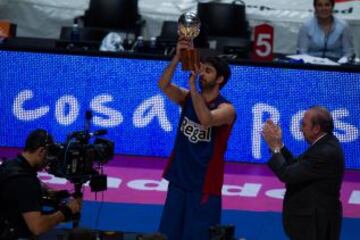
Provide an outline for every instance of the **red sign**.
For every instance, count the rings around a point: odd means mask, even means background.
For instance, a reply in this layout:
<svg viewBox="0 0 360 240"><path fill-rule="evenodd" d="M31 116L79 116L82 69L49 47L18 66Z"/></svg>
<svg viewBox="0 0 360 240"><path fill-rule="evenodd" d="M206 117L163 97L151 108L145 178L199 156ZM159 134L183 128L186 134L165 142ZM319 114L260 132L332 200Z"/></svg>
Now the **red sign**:
<svg viewBox="0 0 360 240"><path fill-rule="evenodd" d="M253 50L251 55L252 60L259 61L272 61L273 59L273 49L274 29L271 25L267 24L263 24L256 26L254 29L254 35Z"/></svg>

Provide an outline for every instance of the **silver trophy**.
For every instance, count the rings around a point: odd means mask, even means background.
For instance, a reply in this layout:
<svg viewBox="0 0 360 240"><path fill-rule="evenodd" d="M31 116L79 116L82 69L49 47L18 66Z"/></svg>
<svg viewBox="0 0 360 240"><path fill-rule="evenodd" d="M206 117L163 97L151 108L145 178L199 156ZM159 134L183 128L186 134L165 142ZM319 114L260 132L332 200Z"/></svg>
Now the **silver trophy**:
<svg viewBox="0 0 360 240"><path fill-rule="evenodd" d="M193 40L199 35L201 23L199 18L196 13L192 12L188 12L183 14L179 17L178 24L178 35L184 37L190 42L191 48L187 49L182 49L180 53L181 54L180 58L182 65L182 70L195 70L195 65L200 66L200 61L199 54L198 50L194 48Z"/></svg>

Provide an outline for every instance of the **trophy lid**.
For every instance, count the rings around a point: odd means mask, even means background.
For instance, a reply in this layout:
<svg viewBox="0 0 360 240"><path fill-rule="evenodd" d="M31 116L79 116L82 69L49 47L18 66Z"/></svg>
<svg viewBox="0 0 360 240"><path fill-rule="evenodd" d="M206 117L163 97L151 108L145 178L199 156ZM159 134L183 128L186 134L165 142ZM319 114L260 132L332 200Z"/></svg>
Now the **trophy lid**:
<svg viewBox="0 0 360 240"><path fill-rule="evenodd" d="M200 26L201 24L200 19L195 12L186 12L179 17L178 24L178 34L186 37L187 38L192 39L198 36L200 32Z"/></svg>

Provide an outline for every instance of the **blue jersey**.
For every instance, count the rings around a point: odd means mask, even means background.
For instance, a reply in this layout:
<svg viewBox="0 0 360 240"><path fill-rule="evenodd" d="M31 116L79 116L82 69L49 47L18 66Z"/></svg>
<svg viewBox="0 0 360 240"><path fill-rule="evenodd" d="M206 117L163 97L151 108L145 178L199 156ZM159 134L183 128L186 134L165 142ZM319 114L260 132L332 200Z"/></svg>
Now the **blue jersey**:
<svg viewBox="0 0 360 240"><path fill-rule="evenodd" d="M183 105L182 111L178 127L174 148L163 176L169 181L178 186L191 191L196 191L208 194L212 194L221 195L221 190L223 182L224 170L224 156L227 146L227 141L231 133L232 125L225 125L207 128L200 124L194 108L190 94L188 94ZM215 99L206 104L210 110L216 109L221 103L230 103L219 94Z"/></svg>

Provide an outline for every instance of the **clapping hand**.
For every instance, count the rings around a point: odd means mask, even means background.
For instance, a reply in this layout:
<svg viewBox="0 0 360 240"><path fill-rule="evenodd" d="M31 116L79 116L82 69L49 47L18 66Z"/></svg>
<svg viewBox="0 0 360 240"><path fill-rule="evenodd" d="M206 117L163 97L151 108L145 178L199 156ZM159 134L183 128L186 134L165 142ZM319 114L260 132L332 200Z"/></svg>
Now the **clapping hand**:
<svg viewBox="0 0 360 240"><path fill-rule="evenodd" d="M283 145L282 140L282 131L279 125L275 124L272 120L268 119L264 125L262 130L261 134L271 150L273 151L275 149L280 149L282 146Z"/></svg>

